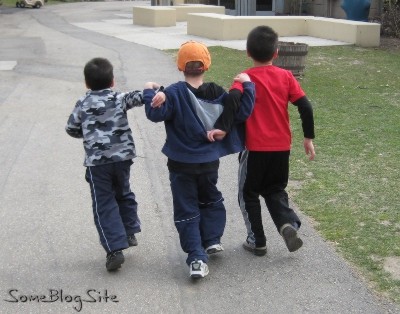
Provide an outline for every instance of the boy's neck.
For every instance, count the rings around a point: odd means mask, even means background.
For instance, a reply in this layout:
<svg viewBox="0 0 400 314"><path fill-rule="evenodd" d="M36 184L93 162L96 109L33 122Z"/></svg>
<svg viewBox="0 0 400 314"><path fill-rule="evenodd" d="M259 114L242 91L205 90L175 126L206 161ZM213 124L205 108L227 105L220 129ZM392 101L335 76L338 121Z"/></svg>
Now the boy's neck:
<svg viewBox="0 0 400 314"><path fill-rule="evenodd" d="M272 60L265 62L263 62L253 61L254 68L255 67L268 66L273 64Z"/></svg>
<svg viewBox="0 0 400 314"><path fill-rule="evenodd" d="M189 76L190 77L185 77L185 81L193 87L197 89L199 87L203 84L203 76L199 76L195 77Z"/></svg>

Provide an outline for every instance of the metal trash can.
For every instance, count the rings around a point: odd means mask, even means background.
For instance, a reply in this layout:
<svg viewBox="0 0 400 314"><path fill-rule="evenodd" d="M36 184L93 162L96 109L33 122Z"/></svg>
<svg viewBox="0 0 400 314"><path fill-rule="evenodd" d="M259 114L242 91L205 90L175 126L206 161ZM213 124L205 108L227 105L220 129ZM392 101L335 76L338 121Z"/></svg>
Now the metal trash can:
<svg viewBox="0 0 400 314"><path fill-rule="evenodd" d="M371 4L371 0L343 0L341 4L341 8L345 11L347 19L350 20L359 21L363 21L367 22L368 20L370 9Z"/></svg>
<svg viewBox="0 0 400 314"><path fill-rule="evenodd" d="M274 65L291 71L295 77L304 75L306 56L308 52L308 45L303 43L283 42L278 42L278 58L274 59L273 62Z"/></svg>

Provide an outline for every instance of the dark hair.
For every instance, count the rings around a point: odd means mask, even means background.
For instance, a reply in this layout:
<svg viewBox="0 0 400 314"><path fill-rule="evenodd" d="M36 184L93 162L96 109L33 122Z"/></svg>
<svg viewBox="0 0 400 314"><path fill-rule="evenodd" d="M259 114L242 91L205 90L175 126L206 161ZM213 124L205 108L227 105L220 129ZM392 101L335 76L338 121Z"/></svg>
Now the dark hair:
<svg viewBox="0 0 400 314"><path fill-rule="evenodd" d="M185 67L184 74L186 76L194 77L199 76L205 72L203 63L199 61L189 61L191 62L187 62Z"/></svg>
<svg viewBox="0 0 400 314"><path fill-rule="evenodd" d="M99 90L109 88L112 86L113 78L114 78L113 71L113 67L109 60L102 58L94 58L85 65L84 70L85 81L88 87L92 90Z"/></svg>
<svg viewBox="0 0 400 314"><path fill-rule="evenodd" d="M248 53L250 57L256 61L261 62L266 62L272 60L278 46L278 34L271 28L267 26L259 26L255 28L248 34L246 48Z"/></svg>

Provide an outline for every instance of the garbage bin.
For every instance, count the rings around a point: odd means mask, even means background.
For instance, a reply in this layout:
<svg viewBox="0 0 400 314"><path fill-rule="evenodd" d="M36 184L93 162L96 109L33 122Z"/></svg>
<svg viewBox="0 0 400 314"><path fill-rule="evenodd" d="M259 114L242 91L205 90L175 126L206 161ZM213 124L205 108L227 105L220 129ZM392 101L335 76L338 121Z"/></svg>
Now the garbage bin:
<svg viewBox="0 0 400 314"><path fill-rule="evenodd" d="M371 0L343 0L341 6L342 8L345 12L348 20L361 21L368 21L368 18L371 4Z"/></svg>
<svg viewBox="0 0 400 314"><path fill-rule="evenodd" d="M278 42L278 58L274 59L273 62L274 65L283 68L292 72L294 76L298 77L304 75L306 56L308 52L308 45L303 43L285 42Z"/></svg>

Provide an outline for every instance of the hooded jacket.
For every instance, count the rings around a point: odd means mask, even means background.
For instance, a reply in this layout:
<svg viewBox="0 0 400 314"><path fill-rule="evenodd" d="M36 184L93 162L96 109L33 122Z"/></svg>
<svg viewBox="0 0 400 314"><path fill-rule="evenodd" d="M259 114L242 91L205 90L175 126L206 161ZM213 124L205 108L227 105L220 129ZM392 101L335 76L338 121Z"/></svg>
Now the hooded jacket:
<svg viewBox="0 0 400 314"><path fill-rule="evenodd" d="M217 98L213 100L195 100L184 81L180 81L167 87L164 91L166 95L166 102L159 108L155 108L151 107L151 101L155 94L155 90L149 89L143 90L143 98L147 118L154 122L159 122L164 121L166 133L166 141L162 149L163 153L172 160L185 163L204 163L217 160L221 157L244 150L244 122L250 115L253 109L255 97L255 88L253 83L249 82L243 83L243 93L238 111L235 118L235 124L222 141L210 142L207 138L207 123L203 116L207 116L213 121L217 120L221 110L209 110L211 106L221 106L228 94L224 92Z"/></svg>

